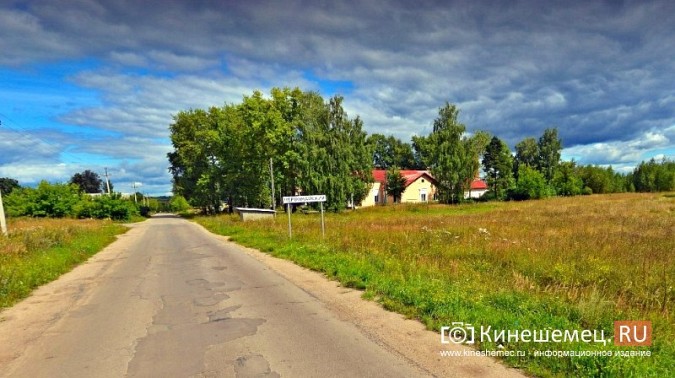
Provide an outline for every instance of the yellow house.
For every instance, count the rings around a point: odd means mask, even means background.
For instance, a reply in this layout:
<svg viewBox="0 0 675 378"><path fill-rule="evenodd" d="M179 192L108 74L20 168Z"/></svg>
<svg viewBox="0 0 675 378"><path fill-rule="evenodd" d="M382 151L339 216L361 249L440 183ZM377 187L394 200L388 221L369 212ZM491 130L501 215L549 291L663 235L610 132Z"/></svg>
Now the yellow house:
<svg viewBox="0 0 675 378"><path fill-rule="evenodd" d="M436 193L435 180L428 171L422 170L401 170L400 173L406 179L405 190L401 196L400 203L424 203L434 200ZM394 203L393 196L386 194L386 170L376 169L373 173L374 182L368 194L361 204L361 207L373 206L379 204Z"/></svg>

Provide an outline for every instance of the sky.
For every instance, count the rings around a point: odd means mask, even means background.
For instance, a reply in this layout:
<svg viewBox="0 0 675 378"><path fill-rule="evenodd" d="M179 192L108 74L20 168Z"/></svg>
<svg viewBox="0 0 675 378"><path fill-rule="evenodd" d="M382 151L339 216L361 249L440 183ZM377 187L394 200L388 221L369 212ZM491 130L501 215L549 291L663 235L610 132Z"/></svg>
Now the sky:
<svg viewBox="0 0 675 378"><path fill-rule="evenodd" d="M146 195L169 195L172 189L166 154L172 150L168 128L174 115L183 110L237 103L256 89L268 94L272 87L297 87L320 92L325 98L341 94L349 117L361 116L366 132L393 135L408 143L413 135L428 135L439 108L447 102L457 105L469 133L483 129L503 139L512 148L525 137L538 138L546 128L557 127L563 142L563 159L611 167L627 173L643 160L675 157L675 1L498 1L352 1L78 0L16 1L0 0L0 177L17 178L22 185L31 186L42 180L66 183L72 175L89 168L103 176L107 168L116 191L131 192L135 182Z"/></svg>

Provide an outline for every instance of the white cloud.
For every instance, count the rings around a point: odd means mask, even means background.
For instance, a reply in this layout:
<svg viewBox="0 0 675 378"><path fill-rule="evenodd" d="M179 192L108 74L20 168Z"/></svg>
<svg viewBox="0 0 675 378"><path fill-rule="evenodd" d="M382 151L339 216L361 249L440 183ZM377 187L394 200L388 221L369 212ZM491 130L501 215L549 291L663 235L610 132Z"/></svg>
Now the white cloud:
<svg viewBox="0 0 675 378"><path fill-rule="evenodd" d="M584 164L611 165L614 164L631 164L636 165L641 161L657 156L666 156L665 154L656 152L664 148L672 148L673 144L668 137L661 133L653 131L647 131L635 139L627 141L612 141L572 147L564 149L563 156L569 158L575 158L577 162ZM675 153L674 149L671 153Z"/></svg>

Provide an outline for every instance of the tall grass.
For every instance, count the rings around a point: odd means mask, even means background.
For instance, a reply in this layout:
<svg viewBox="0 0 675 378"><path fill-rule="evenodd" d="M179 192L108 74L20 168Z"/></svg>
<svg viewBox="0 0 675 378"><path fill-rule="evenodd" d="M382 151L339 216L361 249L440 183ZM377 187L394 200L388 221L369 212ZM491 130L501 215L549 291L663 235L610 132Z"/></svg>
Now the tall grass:
<svg viewBox="0 0 675 378"><path fill-rule="evenodd" d="M421 320L432 330L458 321L500 329L586 329L602 331L608 336L613 334L613 320L652 320L653 329L652 357L583 357L551 358L533 356L534 350L632 350L611 345L576 343L563 344L507 342L498 346L488 342L479 348L529 351L528 356L506 358L508 363L540 376L667 376L675 363L675 329L672 316L675 293L675 198L657 194L624 194L553 199L518 203L492 203L455 206L425 205L380 207L341 214L328 214L326 221L326 237L322 240L318 216L293 214L293 241L288 241L286 217L278 217L272 222L240 222L236 217L198 218L198 222L214 232L229 235L236 241L291 260L340 280L344 285L364 289L366 297L378 300L387 308Z"/></svg>
<svg viewBox="0 0 675 378"><path fill-rule="evenodd" d="M94 254L108 244L115 240L115 235L125 232L126 228L121 225L109 221L61 219L24 219L11 219L8 226L10 232L7 238L0 235L0 308L8 307L25 297L35 288L57 278Z"/></svg>

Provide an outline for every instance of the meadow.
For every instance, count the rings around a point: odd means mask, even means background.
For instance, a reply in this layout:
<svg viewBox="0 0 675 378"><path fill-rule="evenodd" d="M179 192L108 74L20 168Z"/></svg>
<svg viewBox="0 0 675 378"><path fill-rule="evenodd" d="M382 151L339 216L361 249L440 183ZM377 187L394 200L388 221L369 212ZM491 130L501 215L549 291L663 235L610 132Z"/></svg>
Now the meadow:
<svg viewBox="0 0 675 378"><path fill-rule="evenodd" d="M400 205L371 208L337 214L326 214L326 236L322 239L319 215L292 214L293 238L289 241L286 215L278 216L274 221L240 222L237 216L199 217L195 220L213 232L229 236L235 241L324 273L346 286L364 290L364 297L379 302L386 308L420 320L430 329L437 330L454 322L470 323L475 328L490 326L494 330L593 330L612 337L614 320L651 320L653 325L653 343L651 347L624 347L592 342L537 343L511 339L478 343L477 349L527 351L524 357L505 357L505 362L536 376L669 376L675 366L675 327L672 314L675 295L675 196L661 193L599 195L520 202L466 204L455 206L433 205ZM552 357L534 356L535 350L601 351L652 351L649 357L618 357L614 356Z"/></svg>
<svg viewBox="0 0 675 378"><path fill-rule="evenodd" d="M114 240L116 235L125 232L127 228L113 221L40 218L10 218L8 222L9 233L7 237L0 235L0 309L10 306L29 295L32 290L41 285L50 282L99 251Z"/></svg>

